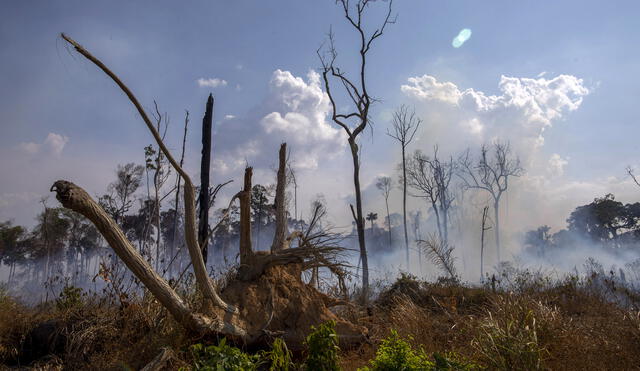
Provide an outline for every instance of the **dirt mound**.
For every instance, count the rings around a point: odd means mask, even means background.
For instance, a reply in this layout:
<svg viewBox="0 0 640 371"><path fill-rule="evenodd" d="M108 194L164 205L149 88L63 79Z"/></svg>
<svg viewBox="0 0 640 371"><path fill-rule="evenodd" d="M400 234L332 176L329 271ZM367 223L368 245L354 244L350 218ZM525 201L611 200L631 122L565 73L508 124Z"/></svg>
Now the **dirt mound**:
<svg viewBox="0 0 640 371"><path fill-rule="evenodd" d="M249 334L263 334L265 338L272 336L281 336L292 350L302 349L305 337L309 334L311 326L315 326L332 319L336 324L336 330L340 338L340 345L345 348L363 342L368 334L366 328L351 323L340 318L330 311L328 307L336 301L301 280L301 264L289 264L267 268L263 274L254 280L248 281L235 280L229 283L223 290L221 294L225 301L236 306L240 311L234 322L245 329Z"/></svg>

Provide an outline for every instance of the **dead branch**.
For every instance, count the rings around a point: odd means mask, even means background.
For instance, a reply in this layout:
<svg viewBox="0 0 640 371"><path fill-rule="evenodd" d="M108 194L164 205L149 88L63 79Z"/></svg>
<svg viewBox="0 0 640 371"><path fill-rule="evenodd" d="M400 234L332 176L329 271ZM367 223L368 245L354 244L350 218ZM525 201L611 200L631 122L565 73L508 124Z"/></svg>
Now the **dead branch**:
<svg viewBox="0 0 640 371"><path fill-rule="evenodd" d="M192 181L188 175L176 161L164 143L160 135L152 123L149 117L135 96L127 86L105 65L74 40L63 33L60 36L66 41L73 46L75 50L97 66L114 81L127 96L131 102L135 107L144 121L159 147L173 167L180 175L184 181L185 232L186 244L188 248L194 269L197 285L205 298L216 305L223 308L227 311L233 313L238 312L236 308L225 303L218 295L215 290L212 279L211 281L207 274L197 236L196 222L195 197L195 190Z"/></svg>

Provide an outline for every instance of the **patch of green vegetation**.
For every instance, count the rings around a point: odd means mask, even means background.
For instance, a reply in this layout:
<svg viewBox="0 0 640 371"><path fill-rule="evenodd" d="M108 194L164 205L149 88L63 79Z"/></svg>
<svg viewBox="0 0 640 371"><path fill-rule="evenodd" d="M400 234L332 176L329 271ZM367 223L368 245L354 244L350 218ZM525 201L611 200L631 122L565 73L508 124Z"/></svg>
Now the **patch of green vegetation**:
<svg viewBox="0 0 640 371"><path fill-rule="evenodd" d="M61 292L56 300L56 308L61 311L65 311L73 309L78 307L82 305L82 297L86 295L83 289L70 285L65 285Z"/></svg>
<svg viewBox="0 0 640 371"><path fill-rule="evenodd" d="M360 368L359 371L469 371L482 369L477 365L470 362L461 356L455 353L433 354L433 362L421 347L419 350L414 350L410 344L413 340L410 336L403 338L394 330L392 330L390 336L383 340L376 353L376 357L370 361L368 367Z"/></svg>
<svg viewBox="0 0 640 371"><path fill-rule="evenodd" d="M319 328L311 327L312 332L307 337L305 342L308 348L308 356L305 365L305 369L311 371L340 371L338 354L339 350L338 343L338 337L335 328L335 321L329 321L318 326Z"/></svg>
<svg viewBox="0 0 640 371"><path fill-rule="evenodd" d="M262 351L258 353L262 364L268 365L268 371L289 371L290 369L294 369L295 366L292 360L292 353L288 349L284 340L280 338L276 338L272 344L270 351Z"/></svg>
<svg viewBox="0 0 640 371"><path fill-rule="evenodd" d="M190 350L193 370L204 371L251 371L256 370L260 362L260 356L256 355L250 355L233 346L227 345L225 337L216 345L206 346L202 344L191 345ZM182 368L181 371L186 371L186 368Z"/></svg>

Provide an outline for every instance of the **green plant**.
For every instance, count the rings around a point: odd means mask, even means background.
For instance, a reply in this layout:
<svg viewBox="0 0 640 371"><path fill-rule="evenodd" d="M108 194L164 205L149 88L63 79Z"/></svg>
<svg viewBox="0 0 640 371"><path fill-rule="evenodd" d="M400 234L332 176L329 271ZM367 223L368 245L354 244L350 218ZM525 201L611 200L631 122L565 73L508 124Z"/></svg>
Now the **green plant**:
<svg viewBox="0 0 640 371"><path fill-rule="evenodd" d="M276 338L271 346L271 350L267 351L260 351L258 354L263 364L269 365L268 371L287 371L294 366L292 359L292 353L288 349L284 340L280 338Z"/></svg>
<svg viewBox="0 0 640 371"><path fill-rule="evenodd" d="M308 356L305 365L305 370L316 371L336 371L340 370L338 362L338 337L335 328L335 321L329 321L318 326L318 328L311 326L311 332L307 337L305 342L308 348Z"/></svg>
<svg viewBox="0 0 640 371"><path fill-rule="evenodd" d="M390 336L383 340L376 353L376 357L369 362L370 366L359 369L359 371L426 371L434 369L434 364L430 362L423 349L416 351L412 348L408 341L412 341L412 337L407 337L407 340L403 339L395 330L391 330Z"/></svg>
<svg viewBox="0 0 640 371"><path fill-rule="evenodd" d="M56 308L61 311L64 311L79 307L82 303L82 298L85 294L81 288L70 285L65 285L61 292L56 300Z"/></svg>
<svg viewBox="0 0 640 371"><path fill-rule="evenodd" d="M405 338L400 337L396 330L391 330L390 336L383 340L376 353L376 357L369 362L369 367L360 368L359 371L469 371L480 370L481 367L469 361L463 357L453 352L445 353L441 354L437 353L432 354L434 361L431 361L422 348L418 350L414 350L410 344L413 339L410 335Z"/></svg>
<svg viewBox="0 0 640 371"><path fill-rule="evenodd" d="M202 344L195 344L190 347L190 351L192 358L192 364L193 370L206 371L248 371L257 370L259 362L259 356L253 356L243 352L237 348L226 344L226 340L224 337L217 345L205 346Z"/></svg>
<svg viewBox="0 0 640 371"><path fill-rule="evenodd" d="M433 357L434 361L433 371L469 371L482 370L482 367L470 361L464 357L454 352L448 352L443 354L437 353L433 353Z"/></svg>

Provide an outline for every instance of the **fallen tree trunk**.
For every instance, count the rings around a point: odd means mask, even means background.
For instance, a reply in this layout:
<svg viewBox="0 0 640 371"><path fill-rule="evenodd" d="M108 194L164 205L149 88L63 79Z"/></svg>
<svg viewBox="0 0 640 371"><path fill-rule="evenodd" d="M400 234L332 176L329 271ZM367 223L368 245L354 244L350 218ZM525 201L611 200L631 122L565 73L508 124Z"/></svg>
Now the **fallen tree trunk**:
<svg viewBox="0 0 640 371"><path fill-rule="evenodd" d="M92 222L123 262L153 295L171 314L174 318L186 328L194 332L203 334L214 332L238 338L245 338L247 334L243 329L239 328L228 322L195 313L191 310L169 285L150 265L131 244L114 220L81 188L73 183L63 180L57 180L50 190L56 192L56 199L66 208L81 214Z"/></svg>

